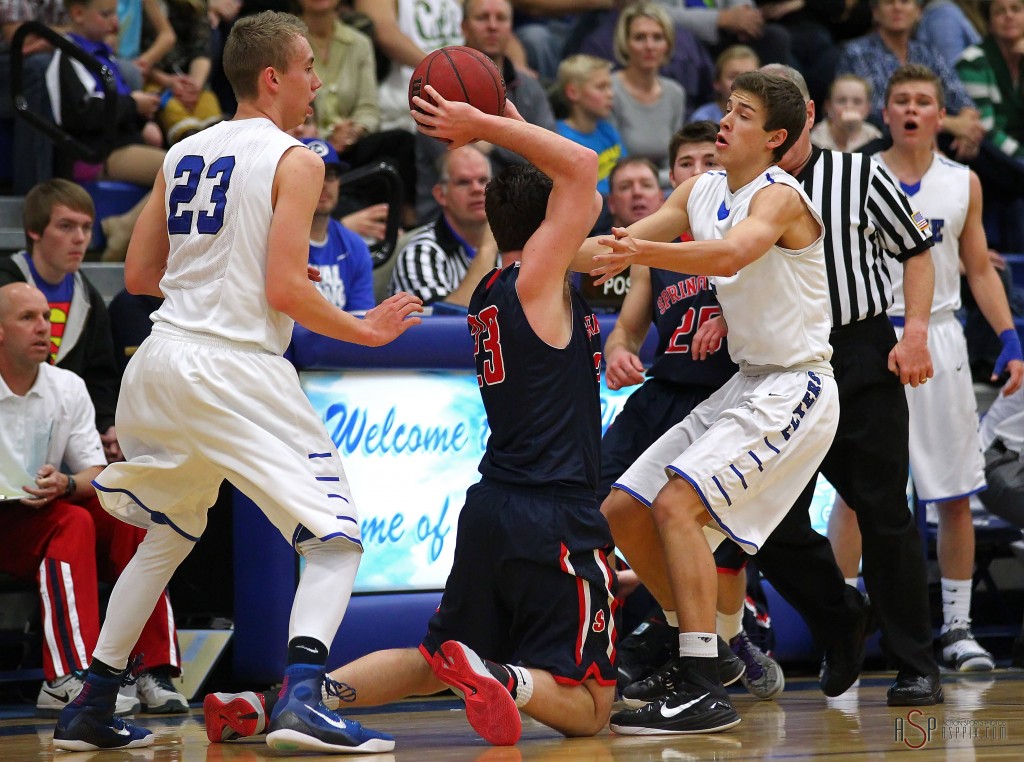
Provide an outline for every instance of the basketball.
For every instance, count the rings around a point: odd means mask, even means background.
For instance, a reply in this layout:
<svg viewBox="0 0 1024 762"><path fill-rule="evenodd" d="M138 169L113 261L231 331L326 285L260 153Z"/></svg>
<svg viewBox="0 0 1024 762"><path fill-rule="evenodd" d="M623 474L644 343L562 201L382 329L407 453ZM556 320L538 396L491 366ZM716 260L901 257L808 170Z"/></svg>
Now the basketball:
<svg viewBox="0 0 1024 762"><path fill-rule="evenodd" d="M506 90L503 78L495 63L488 57L475 49L463 46L447 46L439 49L427 55L416 68L410 80L408 93L410 108L415 109L412 100L414 96L427 97L422 91L424 86L430 84L445 100L467 102L486 114L501 115L505 109Z"/></svg>

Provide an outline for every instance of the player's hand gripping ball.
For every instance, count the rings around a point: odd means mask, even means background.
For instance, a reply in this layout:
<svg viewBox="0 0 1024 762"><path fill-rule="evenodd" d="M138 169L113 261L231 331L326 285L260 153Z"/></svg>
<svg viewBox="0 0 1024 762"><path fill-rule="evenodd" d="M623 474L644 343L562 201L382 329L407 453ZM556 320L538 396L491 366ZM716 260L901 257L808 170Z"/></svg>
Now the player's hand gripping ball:
<svg viewBox="0 0 1024 762"><path fill-rule="evenodd" d="M430 84L445 100L469 103L484 113L501 116L504 112L506 99L506 87L500 71L491 59L479 51L465 46L447 46L439 49L427 55L416 68L410 80L408 94L410 110L417 109L411 100L417 96L427 98L422 89Z"/></svg>

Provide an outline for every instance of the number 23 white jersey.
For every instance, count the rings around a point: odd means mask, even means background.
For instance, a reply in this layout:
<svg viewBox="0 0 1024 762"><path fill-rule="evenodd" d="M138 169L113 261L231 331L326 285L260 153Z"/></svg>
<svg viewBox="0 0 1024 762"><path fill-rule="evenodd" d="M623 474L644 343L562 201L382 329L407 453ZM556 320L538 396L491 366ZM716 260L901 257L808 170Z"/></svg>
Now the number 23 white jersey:
<svg viewBox="0 0 1024 762"><path fill-rule="evenodd" d="M266 298L266 278L269 228L273 217L272 188L277 167L286 149L302 145L265 118L224 121L178 143L169 150L162 166L166 183L165 205L170 246L167 268L160 285L166 300L152 318L189 331L211 334L224 339L254 344L275 354L284 354L294 325L291 317L270 308Z"/></svg>

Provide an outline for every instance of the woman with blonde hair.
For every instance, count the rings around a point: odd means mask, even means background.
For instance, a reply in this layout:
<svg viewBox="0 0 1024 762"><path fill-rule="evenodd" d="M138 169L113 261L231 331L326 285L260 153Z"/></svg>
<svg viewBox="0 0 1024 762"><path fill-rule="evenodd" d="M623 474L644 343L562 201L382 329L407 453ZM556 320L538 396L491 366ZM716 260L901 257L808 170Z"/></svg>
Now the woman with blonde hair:
<svg viewBox="0 0 1024 762"><path fill-rule="evenodd" d="M619 17L614 34L614 54L623 67L612 76L614 95L612 117L618 128L627 155L648 158L661 170L668 170L665 148L672 136L683 124L687 94L678 82L660 75L659 71L670 58L674 43L674 27L668 13L657 3L641 2L624 9Z"/></svg>

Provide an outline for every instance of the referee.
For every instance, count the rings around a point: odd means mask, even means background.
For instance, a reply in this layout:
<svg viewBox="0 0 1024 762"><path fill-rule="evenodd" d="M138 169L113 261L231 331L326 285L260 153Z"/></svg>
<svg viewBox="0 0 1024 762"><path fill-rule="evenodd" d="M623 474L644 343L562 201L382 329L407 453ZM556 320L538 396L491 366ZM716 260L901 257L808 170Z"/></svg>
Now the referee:
<svg viewBox="0 0 1024 762"><path fill-rule="evenodd" d="M802 183L826 225L825 248L833 317L831 360L840 394L841 412L837 435L819 470L855 511L863 538L863 577L889 652L899 665L896 680L888 692L889 706L938 704L944 701L933 651L925 562L919 532L905 495L908 476L908 409L903 384L919 385L933 374L926 337L935 274L929 249L933 243L927 221L914 211L890 177L865 155L823 151L811 145L809 133L815 110L801 74L777 63L761 70L792 80L807 98L808 120L803 134L779 164ZM826 645L820 685L828 696L844 692L858 675L867 631L867 612L855 624L850 622L851 595L860 596L840 576L827 540L811 529L809 512L814 486L814 479L757 555L758 566L777 590L801 613L818 641ZM893 303L888 267L903 266L906 300L906 330L899 343L885 312Z"/></svg>

